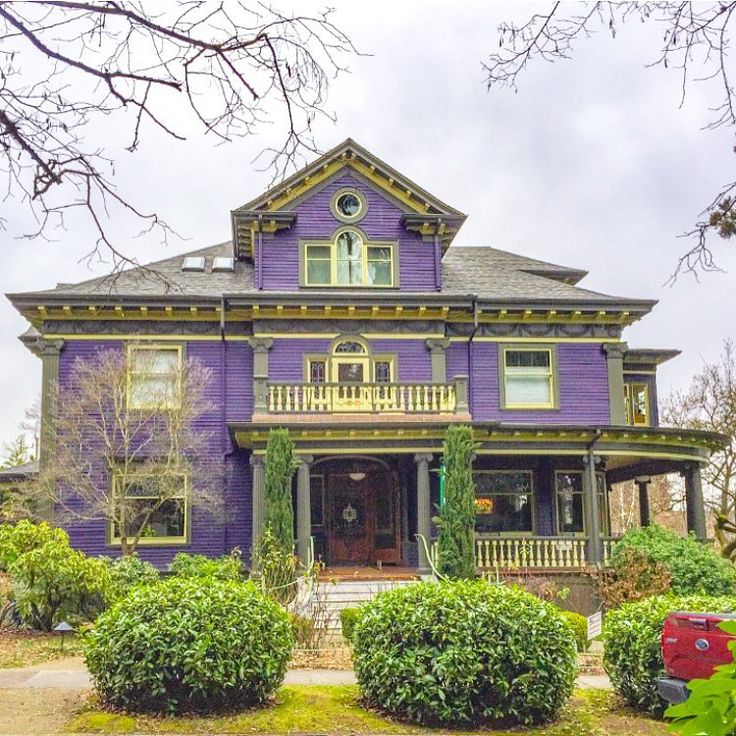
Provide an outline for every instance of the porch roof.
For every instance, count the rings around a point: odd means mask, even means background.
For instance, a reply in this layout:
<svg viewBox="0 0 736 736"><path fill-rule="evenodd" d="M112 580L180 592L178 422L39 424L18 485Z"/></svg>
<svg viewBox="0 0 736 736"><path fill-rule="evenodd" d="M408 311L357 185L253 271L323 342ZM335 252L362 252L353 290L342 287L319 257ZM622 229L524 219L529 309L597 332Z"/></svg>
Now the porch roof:
<svg viewBox="0 0 736 736"><path fill-rule="evenodd" d="M607 459L609 473L619 482L645 474L659 474L678 471L685 465L707 463L711 453L726 443L727 438L716 433L675 428L517 425L494 423L472 423L479 455L518 456L584 456L592 446L596 455ZM421 452L441 453L444 433L448 423L432 418L420 423L397 420L388 420L367 425L363 422L350 424L335 419L319 417L319 422L306 426L302 423L283 421L279 425L288 428L299 452L336 454L362 452L385 454ZM239 446L263 453L272 423L230 423L229 427L234 442Z"/></svg>

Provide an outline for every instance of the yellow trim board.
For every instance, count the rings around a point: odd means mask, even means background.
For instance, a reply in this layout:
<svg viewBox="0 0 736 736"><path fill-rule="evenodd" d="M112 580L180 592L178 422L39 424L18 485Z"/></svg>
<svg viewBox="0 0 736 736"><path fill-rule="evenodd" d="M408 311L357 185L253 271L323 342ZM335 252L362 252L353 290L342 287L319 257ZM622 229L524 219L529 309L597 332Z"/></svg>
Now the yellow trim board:
<svg viewBox="0 0 736 736"><path fill-rule="evenodd" d="M96 334L48 333L43 335L43 339L61 339L69 341L82 340L90 340L103 341L107 340L132 341L174 341L178 342L189 341L219 341L223 338L219 335L160 334L162 335L140 334L98 333ZM225 335L225 341L249 341L253 337L248 335Z"/></svg>

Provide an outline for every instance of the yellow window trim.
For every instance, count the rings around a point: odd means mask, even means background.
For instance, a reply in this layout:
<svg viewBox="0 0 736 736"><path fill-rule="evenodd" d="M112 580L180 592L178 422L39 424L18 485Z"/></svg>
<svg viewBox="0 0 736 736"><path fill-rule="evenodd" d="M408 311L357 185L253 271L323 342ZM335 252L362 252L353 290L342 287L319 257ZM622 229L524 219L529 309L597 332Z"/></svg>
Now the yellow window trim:
<svg viewBox="0 0 736 736"><path fill-rule="evenodd" d="M189 507L188 498L189 478L187 474L183 473L180 474L184 481L184 492L182 496L171 496L168 500L176 500L181 499L183 502L183 534L178 536L154 537L147 537L141 536L138 542L138 546L146 546L150 547L159 546L164 546L185 545L189 544ZM121 545L121 538L114 535L114 521L109 521L109 545ZM120 476L118 475L113 477L114 494L118 492L117 486L120 484ZM137 475L137 478L155 477L155 473ZM138 496L134 498L149 499L156 499L156 496Z"/></svg>
<svg viewBox="0 0 736 736"><path fill-rule="evenodd" d="M158 408L165 409L177 408L181 406L182 396L181 374L183 359L183 349L181 344L174 345L162 343L154 344L132 344L127 346L126 404L129 410L149 410ZM135 404L131 403L132 389L132 384L136 376L140 375L144 376L159 375L146 372L133 370L133 354L137 351L144 351L155 352L159 351L170 352L177 351L177 371L176 402L171 405L147 404Z"/></svg>
<svg viewBox="0 0 736 736"><path fill-rule="evenodd" d="M627 423L632 426L651 426L651 409L649 389L649 384L642 382L625 382L625 403L626 407ZM644 414L640 415L635 412L635 398L639 390L643 390L645 410ZM643 421L637 421L638 416L643 416Z"/></svg>
<svg viewBox="0 0 736 736"><path fill-rule="evenodd" d="M318 288L332 288L336 287L382 289L396 288L396 243L384 241L370 241L361 230L355 227L346 226L339 229L330 241L306 241L302 243L303 273L303 280L304 286ZM337 241L342 234L349 231L356 233L362 242L361 255L361 266L362 284L339 283L337 276L338 272ZM367 283L368 266L370 262L381 263L388 263L390 267L390 284L375 284ZM309 262L329 262L330 264L330 283L315 283L309 281ZM368 259L368 252L370 248L388 248L390 252L390 259ZM312 258L309 255L310 248L329 248L330 252L329 259L324 257Z"/></svg>
<svg viewBox="0 0 736 736"><path fill-rule="evenodd" d="M502 409L517 410L552 409L557 409L556 394L556 372L555 351L550 347L525 347L510 346L502 348L501 366L502 370L503 394L503 404ZM506 383L507 373L506 356L508 352L546 352L549 356L549 363L547 375L550 393L550 401L543 403L524 403L508 402L506 398L507 394ZM523 368L518 370L514 369L511 375L517 376L532 375L537 377L542 376L541 372L530 371L524 372Z"/></svg>

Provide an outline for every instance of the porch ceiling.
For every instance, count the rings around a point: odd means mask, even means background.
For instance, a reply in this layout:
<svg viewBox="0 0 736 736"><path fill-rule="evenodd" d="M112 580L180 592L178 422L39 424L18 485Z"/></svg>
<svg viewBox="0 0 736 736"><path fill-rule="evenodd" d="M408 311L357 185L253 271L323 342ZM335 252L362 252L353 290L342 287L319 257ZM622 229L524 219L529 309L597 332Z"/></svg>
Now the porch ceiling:
<svg viewBox="0 0 736 736"><path fill-rule="evenodd" d="M608 465L621 481L640 474L639 469L646 466L652 474L675 471L685 463L706 463L712 452L724 444L725 438L719 434L670 428L630 427L550 426L511 425L495 423L472 423L474 434L479 446L477 452L481 455L583 456L592 445L596 455L606 459ZM437 421L412 422L392 421L346 424L334 418L318 417L310 427L302 423L285 421L279 425L288 428L299 453L352 453L359 451L381 454L408 452L441 452L447 422ZM239 446L261 454L264 450L272 423L249 423L233 423L229 425L233 441Z"/></svg>

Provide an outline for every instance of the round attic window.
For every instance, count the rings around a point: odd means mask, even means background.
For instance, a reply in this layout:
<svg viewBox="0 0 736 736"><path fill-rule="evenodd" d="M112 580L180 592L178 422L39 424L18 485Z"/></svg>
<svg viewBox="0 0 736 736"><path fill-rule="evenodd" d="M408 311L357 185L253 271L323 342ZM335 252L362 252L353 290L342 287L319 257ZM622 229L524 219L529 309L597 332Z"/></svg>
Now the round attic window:
<svg viewBox="0 0 736 736"><path fill-rule="evenodd" d="M338 191L335 195L332 202L332 210L334 215L339 219L345 222L355 222L361 219L365 214L367 208L367 204L364 197L357 191L351 189Z"/></svg>

